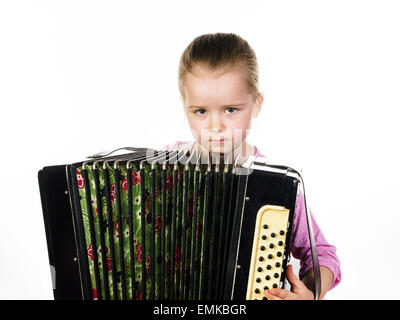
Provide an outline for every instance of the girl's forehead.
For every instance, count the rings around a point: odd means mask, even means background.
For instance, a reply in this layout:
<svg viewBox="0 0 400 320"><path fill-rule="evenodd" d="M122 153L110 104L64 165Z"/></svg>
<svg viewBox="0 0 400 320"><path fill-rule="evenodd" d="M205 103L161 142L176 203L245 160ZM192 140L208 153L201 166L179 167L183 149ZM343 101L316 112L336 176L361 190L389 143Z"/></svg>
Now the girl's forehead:
<svg viewBox="0 0 400 320"><path fill-rule="evenodd" d="M247 83L247 76L245 68L240 66L234 67L224 67L214 70L204 66L196 65L190 73L186 74L184 84L185 96L190 104L200 103L202 104L225 103L229 104L240 100L247 99L250 94Z"/></svg>

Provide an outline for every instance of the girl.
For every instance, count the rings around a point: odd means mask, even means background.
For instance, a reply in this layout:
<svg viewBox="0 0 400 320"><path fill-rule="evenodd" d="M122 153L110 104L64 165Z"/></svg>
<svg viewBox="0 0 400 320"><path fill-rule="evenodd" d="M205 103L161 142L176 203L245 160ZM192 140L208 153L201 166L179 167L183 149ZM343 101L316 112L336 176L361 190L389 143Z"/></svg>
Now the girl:
<svg viewBox="0 0 400 320"><path fill-rule="evenodd" d="M258 65L255 53L246 41L236 34L215 33L202 35L194 39L184 51L181 57L179 67L179 87L181 98L189 125L195 138L194 142L178 142L172 145L168 145L165 149L170 150L189 148L226 158L229 154L230 160L239 157L241 163L252 155L263 157L257 148L247 142L246 138L251 127L252 120L257 117L263 104L263 94L259 92L258 83ZM312 267L311 250L309 244L304 202L301 195L297 199L290 249L291 254L300 261L300 267L299 278L294 274L292 264L288 266L286 273L287 278L291 286L291 291L278 288L267 290L263 293L270 300L283 299L314 299L313 291L314 277ZM336 248L328 243L312 217L316 249L318 254L321 274L321 298L340 282L341 276L339 260L336 254Z"/></svg>

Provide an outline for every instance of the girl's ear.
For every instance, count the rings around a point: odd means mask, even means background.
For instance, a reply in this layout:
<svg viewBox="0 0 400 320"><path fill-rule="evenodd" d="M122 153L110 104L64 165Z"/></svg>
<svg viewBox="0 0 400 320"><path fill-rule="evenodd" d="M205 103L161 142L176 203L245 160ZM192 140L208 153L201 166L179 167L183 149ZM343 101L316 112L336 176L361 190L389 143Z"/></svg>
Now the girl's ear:
<svg viewBox="0 0 400 320"><path fill-rule="evenodd" d="M262 92L259 92L256 100L255 103L253 111L253 118L256 118L260 112L264 101L264 96Z"/></svg>

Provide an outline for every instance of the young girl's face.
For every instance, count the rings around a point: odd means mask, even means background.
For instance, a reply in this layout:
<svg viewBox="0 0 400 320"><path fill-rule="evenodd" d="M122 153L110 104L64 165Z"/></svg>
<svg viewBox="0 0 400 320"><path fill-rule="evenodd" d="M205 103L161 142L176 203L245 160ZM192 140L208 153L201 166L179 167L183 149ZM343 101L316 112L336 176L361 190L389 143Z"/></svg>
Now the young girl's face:
<svg viewBox="0 0 400 320"><path fill-rule="evenodd" d="M237 64L233 67L222 67L216 70L212 70L205 65L197 64L192 69L191 73L186 74L184 81L184 107L190 127L198 143L210 151L216 153L228 153L236 150L240 152L246 152L247 144L245 140L251 125L252 118L257 116L260 110L262 103L262 97L260 94L257 103L247 86L247 70L245 64Z"/></svg>

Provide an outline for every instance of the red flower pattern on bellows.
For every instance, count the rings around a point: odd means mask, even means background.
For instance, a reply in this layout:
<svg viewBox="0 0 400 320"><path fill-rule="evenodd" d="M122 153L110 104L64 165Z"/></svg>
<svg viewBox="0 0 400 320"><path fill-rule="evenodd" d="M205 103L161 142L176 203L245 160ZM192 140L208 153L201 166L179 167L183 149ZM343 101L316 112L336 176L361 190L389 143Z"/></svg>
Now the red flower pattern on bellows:
<svg viewBox="0 0 400 320"><path fill-rule="evenodd" d="M93 261L93 254L92 243L90 243L88 248L87 253L91 261Z"/></svg>
<svg viewBox="0 0 400 320"><path fill-rule="evenodd" d="M112 269L112 265L111 258L107 257L109 258L106 258L106 261L107 271L111 271Z"/></svg>
<svg viewBox="0 0 400 320"><path fill-rule="evenodd" d="M143 299L142 294L142 290L138 291L137 292L136 299L138 300L142 300Z"/></svg>
<svg viewBox="0 0 400 320"><path fill-rule="evenodd" d="M114 202L114 201L116 198L116 187L114 182L111 186L111 193L110 191L111 195L111 200L113 204Z"/></svg>
<svg viewBox="0 0 400 320"><path fill-rule="evenodd" d="M160 232L161 230L162 225L161 216L159 215L156 216L155 227L155 232Z"/></svg>
<svg viewBox="0 0 400 320"><path fill-rule="evenodd" d="M148 256L146 258L146 273L149 274L150 274L151 262L151 258L152 257Z"/></svg>
<svg viewBox="0 0 400 320"><path fill-rule="evenodd" d="M138 185L136 184L140 183L141 179L140 181L140 176L139 172L138 172L134 170L132 172L132 185Z"/></svg>
<svg viewBox="0 0 400 320"><path fill-rule="evenodd" d="M137 262L142 262L142 244L139 244L137 248L138 248Z"/></svg>
<svg viewBox="0 0 400 320"><path fill-rule="evenodd" d="M126 178L121 182L121 186L123 190L128 190L127 178Z"/></svg>
<svg viewBox="0 0 400 320"><path fill-rule="evenodd" d="M77 180L78 186L79 189L83 189L84 187L85 186L83 177L79 169L76 169Z"/></svg>
<svg viewBox="0 0 400 320"><path fill-rule="evenodd" d="M98 299L97 292L97 290L96 289L92 289L92 291L93 299L96 300Z"/></svg>
<svg viewBox="0 0 400 320"><path fill-rule="evenodd" d="M93 248L92 243L90 243L88 248L87 253L91 261L93 261ZM106 246L105 248L105 255L107 255L109 251L109 250ZM101 248L98 249L100 255L102 253L101 250ZM106 258L109 259L111 258ZM110 261L111 263L111 260Z"/></svg>

